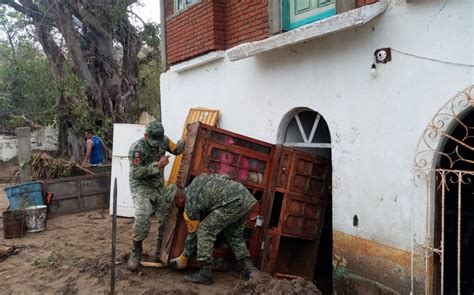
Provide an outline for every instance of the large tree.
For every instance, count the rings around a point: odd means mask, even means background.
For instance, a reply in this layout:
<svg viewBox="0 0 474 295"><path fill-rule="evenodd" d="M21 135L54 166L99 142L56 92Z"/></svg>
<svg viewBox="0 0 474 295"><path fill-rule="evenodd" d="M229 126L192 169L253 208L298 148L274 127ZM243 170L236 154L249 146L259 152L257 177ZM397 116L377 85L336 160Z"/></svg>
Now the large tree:
<svg viewBox="0 0 474 295"><path fill-rule="evenodd" d="M143 43L144 33L157 33L149 26L145 26L145 30L139 31L130 21L130 6L138 0L0 0L0 4L4 4L23 14L31 21L36 37L49 61L53 76L59 86L58 105L59 109L60 147L77 160L82 154L83 141L79 139L83 128L90 127L95 129L110 130L111 123L131 121L133 102L138 99L141 80L139 75L140 61L139 54ZM144 61L149 58L141 56ZM159 56L155 53L152 58Z"/></svg>

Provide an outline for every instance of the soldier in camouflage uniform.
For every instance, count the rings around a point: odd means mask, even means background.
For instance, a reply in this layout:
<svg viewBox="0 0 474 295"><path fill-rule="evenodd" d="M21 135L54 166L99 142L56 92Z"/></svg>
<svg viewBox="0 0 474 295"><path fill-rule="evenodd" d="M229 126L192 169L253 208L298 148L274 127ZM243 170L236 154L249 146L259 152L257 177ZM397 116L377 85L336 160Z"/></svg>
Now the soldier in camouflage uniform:
<svg viewBox="0 0 474 295"><path fill-rule="evenodd" d="M129 269L136 270L138 266L142 252L142 241L148 236L151 218L151 214L156 213L158 230L157 242L154 261L158 262L163 238L164 223L169 207L172 195L175 193L176 188L173 186L166 188L164 184L164 177L163 173L164 167L169 163L168 156L164 156L167 151L175 155L181 154L184 150L185 143L182 139L176 144L174 143L164 135L164 128L160 122L154 121L147 126L145 136L132 144L129 153L130 167L129 180L135 211L133 230L133 246L132 253L128 262Z"/></svg>
<svg viewBox="0 0 474 295"><path fill-rule="evenodd" d="M203 284L212 284L213 280L211 270L213 246L217 235L222 231L236 258L243 267L242 278L248 279L253 268L249 252L243 238L244 224L248 213L257 201L241 183L230 180L228 176L215 174L201 174L195 178L185 190L185 209L183 214L188 230L183 253L178 257L170 261L180 269L186 268L188 259L195 256L197 260L201 265L200 271L184 277L186 281Z"/></svg>

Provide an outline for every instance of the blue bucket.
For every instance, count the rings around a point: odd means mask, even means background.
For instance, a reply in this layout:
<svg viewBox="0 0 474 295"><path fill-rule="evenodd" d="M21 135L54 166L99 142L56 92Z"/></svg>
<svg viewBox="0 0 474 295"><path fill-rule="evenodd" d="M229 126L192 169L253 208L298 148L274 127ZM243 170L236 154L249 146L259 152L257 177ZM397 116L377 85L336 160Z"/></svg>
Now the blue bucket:
<svg viewBox="0 0 474 295"><path fill-rule="evenodd" d="M11 210L23 209L30 206L39 205L44 205L42 190L42 183L38 181L20 184L13 186L5 187L5 192L9 201L10 209Z"/></svg>

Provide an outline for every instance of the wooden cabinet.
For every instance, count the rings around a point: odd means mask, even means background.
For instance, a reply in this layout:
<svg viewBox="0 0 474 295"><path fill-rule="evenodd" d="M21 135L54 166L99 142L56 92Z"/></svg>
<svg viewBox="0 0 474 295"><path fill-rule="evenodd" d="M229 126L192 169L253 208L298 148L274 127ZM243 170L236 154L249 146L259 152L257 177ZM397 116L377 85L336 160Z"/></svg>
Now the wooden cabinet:
<svg viewBox="0 0 474 295"><path fill-rule="evenodd" d="M327 193L327 178L329 169L328 160L310 154L274 145L221 129L198 123L189 125L185 151L183 155L177 181L178 189L184 189L199 173L215 173L228 174L231 178L244 184L258 201L249 216L259 215L263 220L262 226L256 226L256 220L248 218L244 235L255 266L267 272L281 276L299 276L312 279L315 264L324 213L324 199ZM186 234L186 228L182 219L182 211L174 208L170 211L161 257L164 262L181 254ZM226 269L233 265L233 255L223 239L218 239L214 249L215 267L219 269ZM297 260L293 254L302 258Z"/></svg>

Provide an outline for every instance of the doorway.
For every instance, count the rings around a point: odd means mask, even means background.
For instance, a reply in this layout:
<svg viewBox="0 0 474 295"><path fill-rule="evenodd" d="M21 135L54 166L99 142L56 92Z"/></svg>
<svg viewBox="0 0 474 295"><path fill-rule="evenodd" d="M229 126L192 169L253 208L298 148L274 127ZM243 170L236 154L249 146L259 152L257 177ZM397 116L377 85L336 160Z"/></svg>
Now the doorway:
<svg viewBox="0 0 474 295"><path fill-rule="evenodd" d="M329 128L327 123L321 114L309 108L295 108L286 114L280 124L279 133L276 143L325 158L331 163L331 141ZM332 251L333 247L332 232L332 203L331 174L332 168L329 166L328 187L328 193L325 202L326 202L322 229L321 234L313 280L323 294L332 294Z"/></svg>
<svg viewBox="0 0 474 295"><path fill-rule="evenodd" d="M446 141L440 152L441 157L436 169L436 200L435 223L435 234L434 238L435 248L442 249L443 255L435 255L434 289L436 294L474 294L474 129L474 110L470 109L463 117L456 120L451 132L445 134Z"/></svg>

